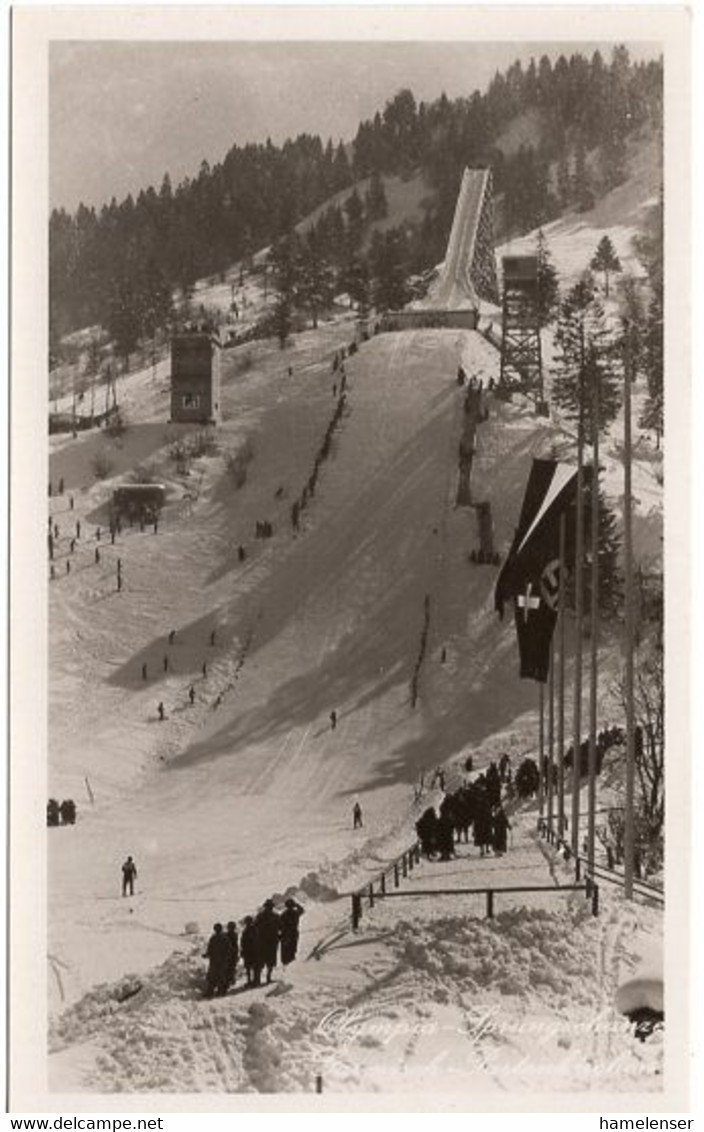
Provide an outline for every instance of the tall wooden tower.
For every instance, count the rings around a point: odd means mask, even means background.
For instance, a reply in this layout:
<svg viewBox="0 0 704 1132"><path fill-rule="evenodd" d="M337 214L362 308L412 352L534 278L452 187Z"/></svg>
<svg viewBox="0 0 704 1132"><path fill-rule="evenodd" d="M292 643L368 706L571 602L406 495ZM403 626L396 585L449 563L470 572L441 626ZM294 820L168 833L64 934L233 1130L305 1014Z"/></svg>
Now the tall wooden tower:
<svg viewBox="0 0 704 1132"><path fill-rule="evenodd" d="M508 256L503 258L503 304L500 385L507 389L518 389L535 397L539 405L543 403L543 382L540 331L538 259L534 256Z"/></svg>

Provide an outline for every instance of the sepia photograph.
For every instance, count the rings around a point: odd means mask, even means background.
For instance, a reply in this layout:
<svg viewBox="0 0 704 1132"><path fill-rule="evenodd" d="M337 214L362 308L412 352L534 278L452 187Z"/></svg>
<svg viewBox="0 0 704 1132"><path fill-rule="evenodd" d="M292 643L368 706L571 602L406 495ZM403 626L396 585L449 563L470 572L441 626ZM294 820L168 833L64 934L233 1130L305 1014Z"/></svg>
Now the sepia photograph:
<svg viewBox="0 0 704 1132"><path fill-rule="evenodd" d="M54 9L16 12L13 103L12 612L10 1036L11 1102L27 1109L153 1107L296 1100L441 1106L457 1095L464 1109L619 1109L679 1111L686 1107L689 775L687 637L688 366L686 269L675 279L672 256L687 254L687 24L682 11L522 10L512 30L496 10L421 8L411 12L323 8L315 32L310 10Z"/></svg>

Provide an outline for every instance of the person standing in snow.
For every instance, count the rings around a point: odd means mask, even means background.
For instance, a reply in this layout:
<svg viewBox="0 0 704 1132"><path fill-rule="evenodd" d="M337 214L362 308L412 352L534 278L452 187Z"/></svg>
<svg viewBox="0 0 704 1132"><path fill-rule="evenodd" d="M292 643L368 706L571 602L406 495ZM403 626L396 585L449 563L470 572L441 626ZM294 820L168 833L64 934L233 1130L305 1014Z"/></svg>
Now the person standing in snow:
<svg viewBox="0 0 704 1132"><path fill-rule="evenodd" d="M215 993L224 994L227 987L228 962L230 954L230 945L221 923L214 923L213 932L203 957L209 960L208 970L206 976L206 983L205 996L209 998Z"/></svg>
<svg viewBox="0 0 704 1132"><path fill-rule="evenodd" d="M136 865L131 855L128 856L122 867L122 896L124 897L129 894L130 896L134 895L134 882L137 877L137 872Z"/></svg>
<svg viewBox="0 0 704 1132"><path fill-rule="evenodd" d="M274 909L273 900L267 899L264 904L256 919L257 937L262 966L266 968L266 983L271 983L272 973L277 963L278 948L280 936L280 918Z"/></svg>
<svg viewBox="0 0 704 1132"><path fill-rule="evenodd" d="M241 955L245 971L247 987L260 986L262 965L260 957L257 929L252 916L245 916L244 925L240 939Z"/></svg>
<svg viewBox="0 0 704 1132"><path fill-rule="evenodd" d="M447 808L441 814L437 826L437 844L440 854L440 861L447 861L455 857L454 840L454 824L451 814Z"/></svg>
<svg viewBox="0 0 704 1132"><path fill-rule="evenodd" d="M480 850L480 856L485 856L493 843L493 825L489 803L484 790L476 796L474 823L474 843Z"/></svg>
<svg viewBox="0 0 704 1132"><path fill-rule="evenodd" d="M189 700L192 707L195 701L195 690L192 684L189 689Z"/></svg>
<svg viewBox="0 0 704 1132"><path fill-rule="evenodd" d="M164 721L165 717L165 711L163 701L160 701L157 708L159 719L159 721Z"/></svg>
<svg viewBox="0 0 704 1132"><path fill-rule="evenodd" d="M337 712L334 710L330 712L330 720L331 730L334 731L337 725Z"/></svg>
<svg viewBox="0 0 704 1132"><path fill-rule="evenodd" d="M282 965L286 966L296 958L299 936L299 921L305 910L294 899L288 898L285 902L285 909L280 918L281 959Z"/></svg>
<svg viewBox="0 0 704 1132"><path fill-rule="evenodd" d="M359 801L355 801L353 809L353 829L356 830L363 827L363 818L362 809Z"/></svg>
<svg viewBox="0 0 704 1132"><path fill-rule="evenodd" d="M494 813L492 820L492 841L495 854L504 854L507 850L507 832L511 826L503 807L499 806Z"/></svg>
<svg viewBox="0 0 704 1132"><path fill-rule="evenodd" d="M226 927L226 937L229 949L226 974L227 978L226 985L226 989L235 984L236 980L236 971L239 958L239 944L236 923L233 921L229 921Z"/></svg>

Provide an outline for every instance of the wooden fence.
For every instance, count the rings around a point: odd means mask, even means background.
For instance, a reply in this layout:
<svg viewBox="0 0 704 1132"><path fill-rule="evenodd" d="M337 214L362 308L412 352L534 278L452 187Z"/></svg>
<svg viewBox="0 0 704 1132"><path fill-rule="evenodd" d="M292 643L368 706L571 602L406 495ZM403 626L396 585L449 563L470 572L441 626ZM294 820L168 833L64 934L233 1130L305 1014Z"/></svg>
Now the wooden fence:
<svg viewBox="0 0 704 1132"><path fill-rule="evenodd" d="M471 888L431 889L412 889L398 892L402 879L408 877L421 860L420 845L415 843L373 880L369 882L351 894L351 921L353 930L357 929L362 918L364 901L371 910L377 900L404 897L433 897L451 895L483 895L486 899L486 918L493 918L495 895L542 892L555 894L580 891L591 901L592 915L597 916L599 912L599 888L593 877L587 876L584 882L562 886L548 885L526 886L498 886Z"/></svg>

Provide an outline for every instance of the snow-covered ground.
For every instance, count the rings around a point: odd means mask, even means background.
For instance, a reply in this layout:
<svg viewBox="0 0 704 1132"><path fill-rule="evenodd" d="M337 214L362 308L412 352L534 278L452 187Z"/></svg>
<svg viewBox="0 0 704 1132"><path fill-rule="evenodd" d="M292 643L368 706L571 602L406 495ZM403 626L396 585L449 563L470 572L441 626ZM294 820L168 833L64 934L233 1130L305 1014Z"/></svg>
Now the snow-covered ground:
<svg viewBox="0 0 704 1132"><path fill-rule="evenodd" d="M119 394L130 426L115 440L97 431L51 439L51 479L64 478L65 494L49 501L59 534L50 593L50 794L78 801L78 824L48 830L50 1003L53 1017L51 1079L53 1089L239 1091L307 1090L320 1072L328 1090L521 1089L659 1088L661 1046L636 1044L612 1006L619 979L661 935L661 913L605 896L602 917L592 920L582 896L502 898L495 921L449 897L415 897L376 907L352 938L347 894L413 841L414 787L422 771L472 755L480 767L506 748L517 755L535 750L537 691L519 678L512 625L498 623L492 608L496 569L468 564L476 539L474 511L455 507L463 395L454 382L458 363L484 381L498 373L498 354L477 333L426 330L377 336L346 361L347 407L297 534L291 529L290 507L306 484L340 391L331 358L355 333L351 316L340 316L296 337L286 352L260 341L226 352L222 423L212 446L181 475L168 451L179 431L168 426L168 366L124 379ZM214 920L242 919L268 896L293 891L306 905L300 959L273 988L202 1002L202 938ZM490 498L498 548L505 550L511 539L531 458L549 452L560 422L536 419L526 403L495 404L479 435L471 482L475 499ZM563 865L548 859L532 837L535 813L516 818L513 848L506 859L453 861L453 886L477 886L480 873L498 885L570 882ZM111 488L138 464L148 464L168 488L167 506L157 532L127 528L112 545L104 532ZM417 708L410 707L410 686L429 597L430 631ZM647 473L638 493L656 532L660 517L657 479ZM140 870L135 898L119 896L120 864L131 852ZM237 490L227 462L247 445L253 453L245 485ZM119 1004L114 990L129 973L139 975L143 990ZM413 879L436 886L446 867L425 863ZM93 461L106 448L112 465L108 479L96 482ZM364 807L364 830L353 832L350 812L356 796ZM304 960L316 944L345 931L318 959ZM273 538L255 539L256 522L272 522ZM533 1024L543 1036L532 1070L525 1058L536 1046ZM82 532L72 555L68 546L78 520Z"/></svg>

